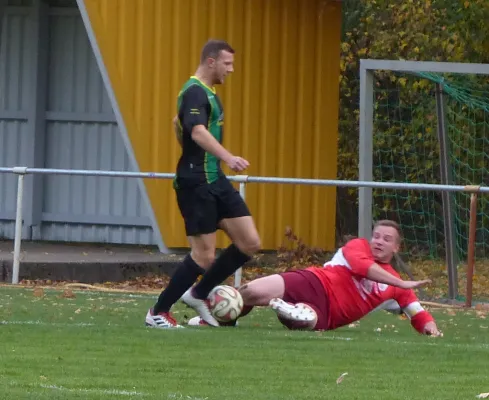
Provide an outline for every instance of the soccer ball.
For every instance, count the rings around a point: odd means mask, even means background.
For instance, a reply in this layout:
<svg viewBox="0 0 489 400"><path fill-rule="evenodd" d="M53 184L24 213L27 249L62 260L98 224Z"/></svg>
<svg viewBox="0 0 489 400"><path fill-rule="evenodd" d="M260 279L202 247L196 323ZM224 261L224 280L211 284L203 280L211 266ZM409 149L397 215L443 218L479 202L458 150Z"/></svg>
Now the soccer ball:
<svg viewBox="0 0 489 400"><path fill-rule="evenodd" d="M209 304L211 313L216 320L220 322L229 322L237 319L243 308L243 300L241 295L238 290L230 286L224 285L218 285L210 293L208 297Z"/></svg>

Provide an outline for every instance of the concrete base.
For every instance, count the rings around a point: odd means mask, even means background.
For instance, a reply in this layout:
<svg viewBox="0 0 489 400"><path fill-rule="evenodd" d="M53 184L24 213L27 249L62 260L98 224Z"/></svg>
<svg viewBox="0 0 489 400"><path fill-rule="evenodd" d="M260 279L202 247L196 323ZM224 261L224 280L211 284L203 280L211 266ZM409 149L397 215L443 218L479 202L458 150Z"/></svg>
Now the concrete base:
<svg viewBox="0 0 489 400"><path fill-rule="evenodd" d="M23 241L20 260L19 280L26 280L47 279L55 281L74 281L85 283L119 282L142 276L155 275L172 275L177 265L187 253L188 249L178 249L170 254L161 254L156 247L132 246L120 246L93 244L72 244ZM13 251L14 247L13 241L2 241L0 245L0 281L10 283L12 279Z"/></svg>

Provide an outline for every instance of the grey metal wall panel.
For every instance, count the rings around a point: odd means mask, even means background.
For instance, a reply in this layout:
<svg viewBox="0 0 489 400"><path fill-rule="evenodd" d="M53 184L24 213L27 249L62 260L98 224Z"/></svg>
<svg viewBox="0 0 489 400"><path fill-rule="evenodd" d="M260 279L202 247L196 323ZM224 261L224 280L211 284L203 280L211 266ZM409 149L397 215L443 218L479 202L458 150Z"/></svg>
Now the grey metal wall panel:
<svg viewBox="0 0 489 400"><path fill-rule="evenodd" d="M140 217L146 217L145 212L135 179L125 178L68 176L48 175L45 179L44 211L51 213L63 213L77 215L96 215ZM101 124L54 122L48 122L46 141L46 168L113 170L127 170L129 166L129 161L116 124Z"/></svg>
<svg viewBox="0 0 489 400"><path fill-rule="evenodd" d="M145 228L113 227L97 225L78 225L55 223L50 224L44 223L42 230L44 240L58 241L81 242L111 243L122 244L154 244L153 232L151 227Z"/></svg>
<svg viewBox="0 0 489 400"><path fill-rule="evenodd" d="M26 126L26 122L16 121L0 121L0 165L10 167L21 165L25 165L26 160L23 151L26 147L24 132ZM17 184L17 176L10 174L0 174L0 213L11 212L15 212L16 208Z"/></svg>
<svg viewBox="0 0 489 400"><path fill-rule="evenodd" d="M27 13L17 12L7 9L1 25L2 29L0 51L0 165L10 167L25 164L27 160L25 159L27 118L29 80L28 71L29 66L28 17ZM7 220L14 217L16 208L17 184L17 177L10 174L0 174L0 237L5 238L13 238L15 222ZM26 2L18 1L9 1L9 5L21 6Z"/></svg>
<svg viewBox="0 0 489 400"><path fill-rule="evenodd" d="M15 234L15 221L3 221L0 225L0 239L10 239L14 238ZM13 247L12 250L13 252Z"/></svg>
<svg viewBox="0 0 489 400"><path fill-rule="evenodd" d="M32 5L32 0L8 0L7 3L8 6L28 6Z"/></svg>
<svg viewBox="0 0 489 400"><path fill-rule="evenodd" d="M130 163L107 95L80 16L76 15L53 13L50 17L50 56L49 67L48 112L49 118L46 135L46 168L113 170L130 170ZM52 240L154 244L153 234L136 180L127 178L62 176L50 175L44 178L44 192L43 223L39 234L41 239ZM95 220L109 225L90 225ZM98 117L103 121L114 122L97 122ZM64 118L57 121L56 116ZM71 223L59 222L67 220Z"/></svg>
<svg viewBox="0 0 489 400"><path fill-rule="evenodd" d="M60 8L51 8L49 15L49 71L46 103L45 168L52 168L110 170L130 170L130 163L96 62L81 18L76 8L65 8L76 5L75 0L49 0L49 4ZM42 177L42 224L33 228L31 239L37 240L74 241L112 243L154 244L156 240L136 180L124 178L86 177L46 175ZM30 11L31 0L9 0L9 6L2 26L0 64L0 166L32 165L25 155L28 144L29 90L36 82L30 82L30 66L35 59L29 41L31 33L30 25L33 15ZM16 204L17 176L0 174L0 237L14 238L14 221L7 221L14 216Z"/></svg>
<svg viewBox="0 0 489 400"><path fill-rule="evenodd" d="M63 112L68 113L113 114L110 102L105 90L101 76L88 40L85 28L79 15L55 15L50 15L50 58L49 69L50 75L48 99L48 111Z"/></svg>
<svg viewBox="0 0 489 400"><path fill-rule="evenodd" d="M26 113L28 105L28 94L30 82L28 77L30 60L29 49L29 26L28 15L24 14L10 12L8 8L3 20L2 29L0 51L0 88L1 92L0 101L0 112L2 116L12 113Z"/></svg>
<svg viewBox="0 0 489 400"><path fill-rule="evenodd" d="M49 5L51 6L58 7L62 7L75 8L77 7L76 0L48 0Z"/></svg>

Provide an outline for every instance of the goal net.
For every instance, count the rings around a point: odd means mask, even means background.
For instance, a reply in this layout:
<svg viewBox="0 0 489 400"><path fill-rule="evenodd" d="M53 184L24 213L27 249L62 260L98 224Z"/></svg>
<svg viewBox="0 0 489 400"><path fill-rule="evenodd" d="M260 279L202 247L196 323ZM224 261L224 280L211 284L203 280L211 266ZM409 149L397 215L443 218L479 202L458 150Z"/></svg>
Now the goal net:
<svg viewBox="0 0 489 400"><path fill-rule="evenodd" d="M372 96L372 180L382 182L397 182L487 186L489 182L489 76L481 74L455 73L431 73L419 71L406 71L398 72L386 69L380 70L372 69L371 75L373 87ZM443 194L439 191L373 189L371 201L372 220L393 219L400 223L404 237L403 258L407 259L436 260L440 261L440 274L446 274L447 255L450 251L463 281L468 253L470 193L462 192ZM477 268L483 274L485 264L489 257L489 195L479 195L475 241ZM360 148L360 153L369 150ZM362 203L358 211L362 214ZM451 236L447 242L447 235Z"/></svg>

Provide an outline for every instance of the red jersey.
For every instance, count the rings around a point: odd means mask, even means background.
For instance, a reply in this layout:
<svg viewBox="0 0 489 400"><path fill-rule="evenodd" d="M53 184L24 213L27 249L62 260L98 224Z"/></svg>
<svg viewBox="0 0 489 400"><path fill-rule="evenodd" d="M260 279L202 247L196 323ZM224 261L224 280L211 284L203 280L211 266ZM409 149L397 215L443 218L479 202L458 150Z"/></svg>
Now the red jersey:
<svg viewBox="0 0 489 400"><path fill-rule="evenodd" d="M329 300L328 329L334 329L348 324L360 319L372 311L379 308L403 311L410 320L413 327L422 333L426 323L433 320L432 316L424 310L413 290L402 289L385 284L372 281L367 278L368 269L375 263L396 277L400 277L390 264L385 264L375 261L368 241L360 238L350 241L336 252L333 258L322 267L310 267L306 269L312 272L318 277L326 291Z"/></svg>

